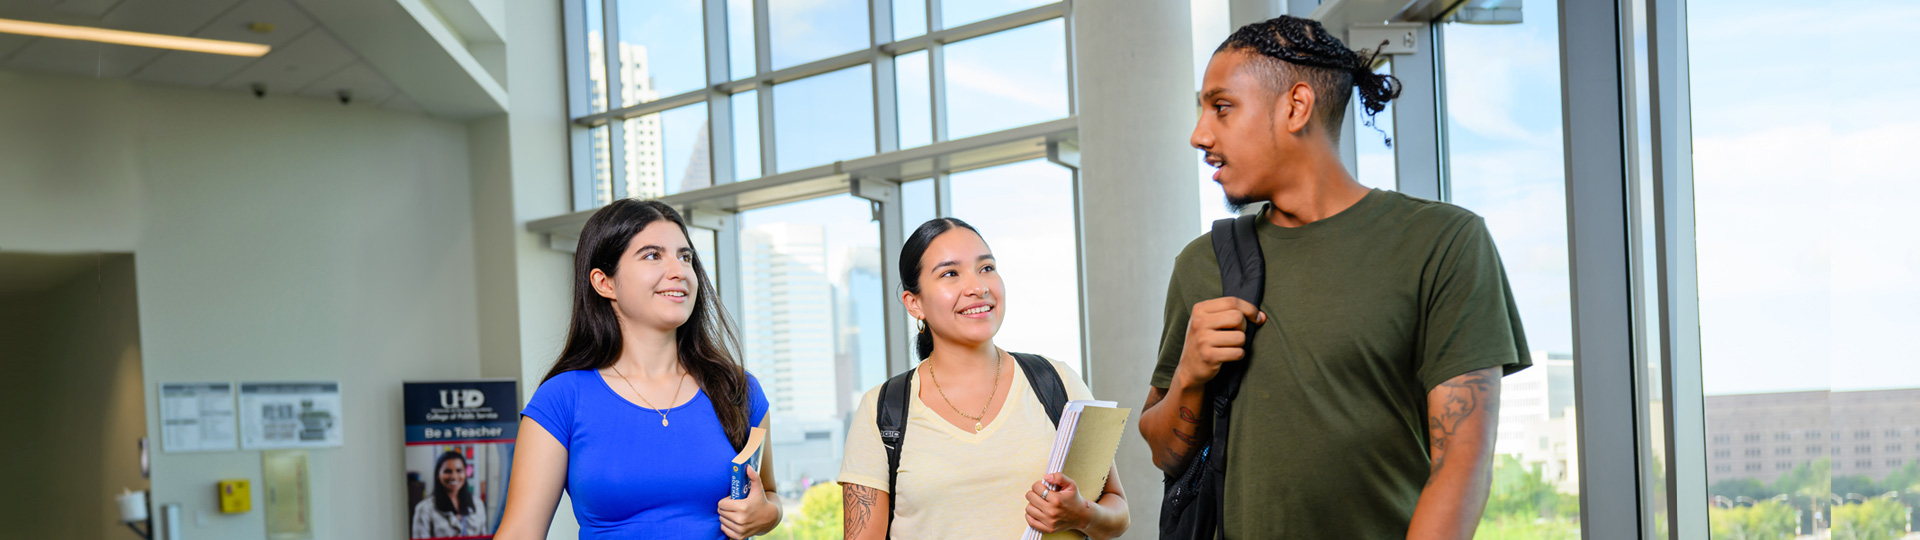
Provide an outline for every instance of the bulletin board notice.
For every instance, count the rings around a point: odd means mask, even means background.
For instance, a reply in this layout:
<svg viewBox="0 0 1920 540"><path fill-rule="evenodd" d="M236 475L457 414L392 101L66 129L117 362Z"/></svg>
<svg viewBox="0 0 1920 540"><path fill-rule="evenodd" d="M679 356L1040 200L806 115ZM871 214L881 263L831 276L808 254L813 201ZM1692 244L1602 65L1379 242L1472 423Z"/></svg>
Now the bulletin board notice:
<svg viewBox="0 0 1920 540"><path fill-rule="evenodd" d="M237 448L237 436L233 385L226 382L205 382L201 383L160 383L162 452L231 451Z"/></svg>
<svg viewBox="0 0 1920 540"><path fill-rule="evenodd" d="M241 445L244 450L295 448L342 447L341 404L339 384L335 382L241 382L239 396L239 412L241 428Z"/></svg>

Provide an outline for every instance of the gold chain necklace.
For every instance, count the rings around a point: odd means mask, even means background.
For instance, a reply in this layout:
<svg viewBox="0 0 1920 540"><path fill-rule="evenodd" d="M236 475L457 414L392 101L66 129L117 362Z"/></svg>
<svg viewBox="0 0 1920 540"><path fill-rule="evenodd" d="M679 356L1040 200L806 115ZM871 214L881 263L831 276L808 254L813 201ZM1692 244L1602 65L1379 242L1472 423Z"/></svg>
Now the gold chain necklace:
<svg viewBox="0 0 1920 540"><path fill-rule="evenodd" d="M946 395L937 380L937 374L929 365L928 372L936 387L938 393L954 412L968 419L975 420L975 433L980 432L983 428L982 420L990 407L993 397L997 392L998 385L1002 364L1001 351L996 348L996 368L994 382L989 391L988 399L981 412L978 416L970 415L958 409Z"/></svg>
<svg viewBox="0 0 1920 540"><path fill-rule="evenodd" d="M610 366L636 396L640 398L645 405L649 408L661 415L661 425L666 428L669 425L668 418L669 409L660 409L652 405L631 383L618 369L617 366ZM678 394L686 376L686 372L683 371L682 376L677 380L676 389L672 400L669 405L676 403Z"/></svg>

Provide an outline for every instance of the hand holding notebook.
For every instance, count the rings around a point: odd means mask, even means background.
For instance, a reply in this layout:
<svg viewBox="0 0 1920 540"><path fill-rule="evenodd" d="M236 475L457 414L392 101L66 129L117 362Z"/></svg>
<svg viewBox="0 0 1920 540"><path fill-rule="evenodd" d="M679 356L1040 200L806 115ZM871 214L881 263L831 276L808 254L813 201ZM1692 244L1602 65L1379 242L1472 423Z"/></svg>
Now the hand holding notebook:
<svg viewBox="0 0 1920 540"><path fill-rule="evenodd" d="M1083 400L1069 402L1062 412L1047 470L1048 474L1059 473L1072 481L1081 497L1091 501L1097 499L1104 487L1131 409L1117 408L1117 402ZM1069 531L1042 534L1030 526L1022 540L1051 540L1079 538L1085 536ZM1058 486L1052 486L1057 492Z"/></svg>

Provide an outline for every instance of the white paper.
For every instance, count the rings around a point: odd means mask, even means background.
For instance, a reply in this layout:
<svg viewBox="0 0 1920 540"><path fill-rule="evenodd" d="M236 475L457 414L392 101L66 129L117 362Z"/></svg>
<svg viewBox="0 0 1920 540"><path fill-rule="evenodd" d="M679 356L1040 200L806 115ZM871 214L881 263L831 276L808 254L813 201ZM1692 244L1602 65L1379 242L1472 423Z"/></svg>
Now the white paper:
<svg viewBox="0 0 1920 540"><path fill-rule="evenodd" d="M233 389L231 383L219 382L215 383L162 383L160 389L161 397L162 451L167 452L224 451L236 450L237 442Z"/></svg>
<svg viewBox="0 0 1920 540"><path fill-rule="evenodd" d="M247 450L293 448L342 447L341 404L338 382L294 382L282 383L242 382L239 394L239 412L241 427L241 448Z"/></svg>

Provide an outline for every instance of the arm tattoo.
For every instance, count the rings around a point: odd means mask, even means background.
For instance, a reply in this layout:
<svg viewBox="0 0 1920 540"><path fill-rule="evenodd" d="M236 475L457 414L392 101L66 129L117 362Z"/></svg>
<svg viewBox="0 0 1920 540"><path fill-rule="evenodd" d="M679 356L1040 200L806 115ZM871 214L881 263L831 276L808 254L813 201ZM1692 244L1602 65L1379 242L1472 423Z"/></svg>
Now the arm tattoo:
<svg viewBox="0 0 1920 540"><path fill-rule="evenodd" d="M845 537L857 539L868 523L872 512L872 507L876 501L878 491L873 488L855 484L843 484L843 505Z"/></svg>
<svg viewBox="0 0 1920 540"><path fill-rule="evenodd" d="M1499 374L1498 367L1471 372L1451 379L1434 389L1430 394L1440 398L1441 404L1429 412L1428 426L1431 441L1432 471L1440 471L1447 456L1447 449L1451 438L1458 433L1460 427L1468 417L1488 407L1492 399L1492 387ZM1432 481L1431 475L1427 483Z"/></svg>
<svg viewBox="0 0 1920 540"><path fill-rule="evenodd" d="M1175 429L1173 432L1176 439L1195 447L1202 446L1203 442L1200 438L1195 435L1185 433Z"/></svg>
<svg viewBox="0 0 1920 540"><path fill-rule="evenodd" d="M1196 413L1187 407L1180 407L1179 412L1179 418L1183 421L1193 424L1199 424L1199 419Z"/></svg>

